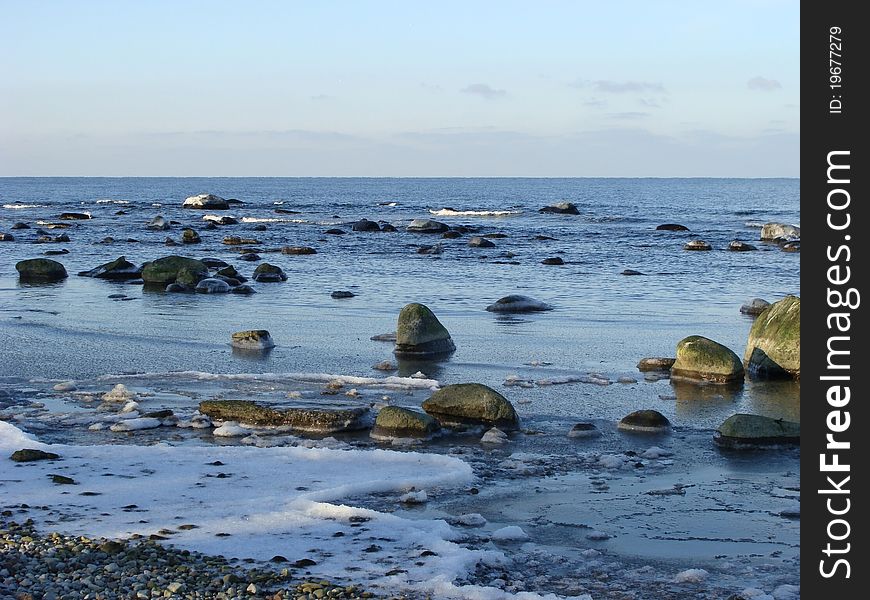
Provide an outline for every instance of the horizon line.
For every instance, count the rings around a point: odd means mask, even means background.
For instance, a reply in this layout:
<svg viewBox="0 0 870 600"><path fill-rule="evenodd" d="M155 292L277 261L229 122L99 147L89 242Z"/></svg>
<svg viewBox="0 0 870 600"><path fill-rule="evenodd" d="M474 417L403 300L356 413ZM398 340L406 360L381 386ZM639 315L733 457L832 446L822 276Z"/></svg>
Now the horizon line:
<svg viewBox="0 0 870 600"><path fill-rule="evenodd" d="M759 179L800 179L799 175L750 176L724 175L652 175L626 176L610 175L606 176L590 175L475 175L468 176L450 175L426 175L422 176L410 175L0 175L0 179L28 178L33 179L58 179L62 178L79 179L119 179L132 178L155 179L186 179L197 178L220 179L379 179Z"/></svg>

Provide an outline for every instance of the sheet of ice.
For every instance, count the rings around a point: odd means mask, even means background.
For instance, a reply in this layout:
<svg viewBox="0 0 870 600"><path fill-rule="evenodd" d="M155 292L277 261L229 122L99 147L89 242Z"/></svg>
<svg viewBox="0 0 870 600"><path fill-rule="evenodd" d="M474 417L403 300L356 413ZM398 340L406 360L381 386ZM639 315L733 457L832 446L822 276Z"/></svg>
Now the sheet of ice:
<svg viewBox="0 0 870 600"><path fill-rule="evenodd" d="M522 210L457 210L449 208L444 208L442 209L434 210L430 209L429 213L436 216L446 217L449 216L495 216L499 217L504 216L508 216L521 214Z"/></svg>
<svg viewBox="0 0 870 600"><path fill-rule="evenodd" d="M161 422L158 418L144 417L121 420L110 427L110 430L115 432L132 431L157 428L161 426Z"/></svg>
<svg viewBox="0 0 870 600"><path fill-rule="evenodd" d="M291 380L307 383L336 382L345 385L378 387L398 389L428 389L435 390L439 388L440 384L438 380L425 378L389 376L381 378L375 377L366 377L325 373L254 373L220 374L197 371L176 371L176 372L103 375L95 379L99 381L111 381L127 379L139 379L145 377L187 377L195 379L217 381L226 380L277 381L284 382Z"/></svg>

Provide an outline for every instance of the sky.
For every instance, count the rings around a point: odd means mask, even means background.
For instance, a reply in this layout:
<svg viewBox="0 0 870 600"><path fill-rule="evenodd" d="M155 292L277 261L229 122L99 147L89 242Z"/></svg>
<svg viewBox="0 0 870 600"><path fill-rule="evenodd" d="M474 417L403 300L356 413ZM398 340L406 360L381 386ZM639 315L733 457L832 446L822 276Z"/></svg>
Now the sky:
<svg viewBox="0 0 870 600"><path fill-rule="evenodd" d="M0 176L384 176L797 177L799 173L799 4L798 0L474 1L403 2L322 0L317 2L265 1L0 0Z"/></svg>

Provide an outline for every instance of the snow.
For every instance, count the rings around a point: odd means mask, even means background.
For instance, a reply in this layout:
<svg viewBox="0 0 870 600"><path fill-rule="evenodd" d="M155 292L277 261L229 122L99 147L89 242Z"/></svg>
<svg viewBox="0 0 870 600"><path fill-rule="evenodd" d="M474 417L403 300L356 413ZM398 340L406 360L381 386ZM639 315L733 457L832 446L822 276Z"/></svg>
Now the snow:
<svg viewBox="0 0 870 600"><path fill-rule="evenodd" d="M492 540L497 541L512 541L525 540L529 539L528 534L519 526L512 525L510 526L506 526L496 530L492 534Z"/></svg>
<svg viewBox="0 0 870 600"><path fill-rule="evenodd" d="M158 428L161 424L160 419L147 417L149 418L140 417L140 418L125 419L116 423L110 427L110 431L118 432L131 431Z"/></svg>
<svg viewBox="0 0 870 600"><path fill-rule="evenodd" d="M654 446L649 448L640 455L642 458L651 459L658 459L664 457L671 456L674 454L669 451L656 446Z"/></svg>
<svg viewBox="0 0 870 600"><path fill-rule="evenodd" d="M331 374L327 373L251 373L221 374L199 371L177 371L168 373L117 374L100 376L97 380L105 380L138 379L146 377L186 377L206 381L228 381L239 380L287 382L288 379L306 383L336 382L345 385L381 387L406 390L419 389L437 390L441 384L436 380L428 379L426 375L419 372L409 377L390 376L381 378Z"/></svg>
<svg viewBox="0 0 870 600"><path fill-rule="evenodd" d="M677 573L674 579L674 582L679 583L701 583L708 577L709 573L703 569L688 569Z"/></svg>
<svg viewBox="0 0 870 600"><path fill-rule="evenodd" d="M487 521L483 516L478 513L469 513L461 515L454 520L455 523L470 527L481 527L487 523Z"/></svg>
<svg viewBox="0 0 870 600"><path fill-rule="evenodd" d="M245 436L252 433L250 429L241 426L236 422L232 421L228 421L223 423L220 427L218 427L212 432L214 436L221 437L234 437Z"/></svg>
<svg viewBox="0 0 870 600"><path fill-rule="evenodd" d="M113 389L102 396L102 400L105 402L116 402L118 403L123 402L125 403L136 399L136 395L127 389L124 385L119 383L115 385Z"/></svg>
<svg viewBox="0 0 870 600"><path fill-rule="evenodd" d="M400 496L399 499L400 502L408 504L420 504L424 503L428 501L428 496L426 490L421 490L419 491L410 491Z"/></svg>
<svg viewBox="0 0 870 600"><path fill-rule="evenodd" d="M36 441L35 437L22 431L14 426L4 421L0 420L0 450L12 452L21 449L43 449L48 448L48 445ZM4 463L9 461L3 461Z"/></svg>

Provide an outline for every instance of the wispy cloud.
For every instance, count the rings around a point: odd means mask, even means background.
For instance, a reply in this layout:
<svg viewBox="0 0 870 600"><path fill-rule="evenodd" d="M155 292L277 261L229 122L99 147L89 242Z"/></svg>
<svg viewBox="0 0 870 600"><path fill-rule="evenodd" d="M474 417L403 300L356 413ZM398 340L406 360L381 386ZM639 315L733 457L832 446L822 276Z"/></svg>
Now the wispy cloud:
<svg viewBox="0 0 870 600"><path fill-rule="evenodd" d="M590 98L583 101L582 104L584 106L594 108L603 108L607 106L607 102L598 98Z"/></svg>
<svg viewBox="0 0 870 600"><path fill-rule="evenodd" d="M613 94L636 93L657 93L666 94L667 91L662 84L657 82L635 81L629 80L625 81L603 80L578 80L571 84L573 87L584 88L590 88L597 92Z"/></svg>
<svg viewBox="0 0 870 600"><path fill-rule="evenodd" d="M770 79L759 76L757 76L748 80L747 87L751 90L768 92L782 89L782 86L780 82L774 79Z"/></svg>
<svg viewBox="0 0 870 600"><path fill-rule="evenodd" d="M610 113L608 116L613 119L624 120L634 120L646 118L650 116L650 113L644 112L629 111L627 112Z"/></svg>
<svg viewBox="0 0 870 600"><path fill-rule="evenodd" d="M496 89L485 83L475 83L469 85L461 90L461 92L479 96L486 99L494 99L506 96L507 94L506 90L500 89Z"/></svg>

